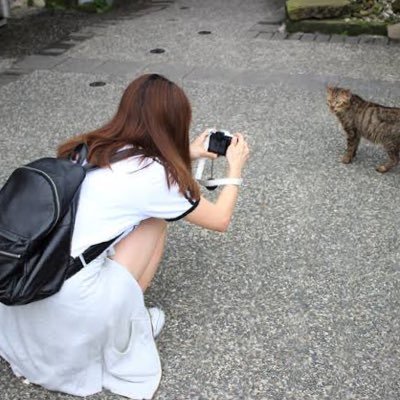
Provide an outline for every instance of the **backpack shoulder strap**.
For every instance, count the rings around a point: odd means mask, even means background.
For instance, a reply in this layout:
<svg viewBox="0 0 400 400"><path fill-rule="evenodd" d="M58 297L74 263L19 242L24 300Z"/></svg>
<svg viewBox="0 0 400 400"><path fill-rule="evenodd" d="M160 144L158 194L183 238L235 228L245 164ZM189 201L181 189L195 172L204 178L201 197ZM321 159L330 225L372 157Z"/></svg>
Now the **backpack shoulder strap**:
<svg viewBox="0 0 400 400"><path fill-rule="evenodd" d="M86 171L86 172L100 168L99 166L94 165L87 162L87 158L89 151L88 147L86 143L80 143L74 150L70 156L69 159L74 162L81 165ZM135 149L130 148L128 149L120 150L111 157L110 162L111 163L117 162L122 160L131 156L137 155L141 153Z"/></svg>
<svg viewBox="0 0 400 400"><path fill-rule="evenodd" d="M75 163L79 164L83 166L87 158L89 151L88 147L86 143L81 143L75 148L71 154L70 153L69 159Z"/></svg>
<svg viewBox="0 0 400 400"><path fill-rule="evenodd" d="M112 239L105 242L99 243L90 247L86 250L79 256L75 258L71 258L70 266L67 272L67 275L65 279L67 279L76 273L80 270L85 266L81 260L82 256L86 264L88 264L95 259L101 254L117 240L121 235L119 235Z"/></svg>

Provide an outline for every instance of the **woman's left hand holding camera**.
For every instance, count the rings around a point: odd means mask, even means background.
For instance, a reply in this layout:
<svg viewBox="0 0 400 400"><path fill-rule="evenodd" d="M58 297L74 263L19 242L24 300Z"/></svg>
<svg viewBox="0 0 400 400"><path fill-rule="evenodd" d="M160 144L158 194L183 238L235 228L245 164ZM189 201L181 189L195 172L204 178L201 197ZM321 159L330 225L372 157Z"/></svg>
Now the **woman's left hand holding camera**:
<svg viewBox="0 0 400 400"><path fill-rule="evenodd" d="M200 158L204 158L215 159L219 156L217 154L210 152L206 150L204 145L206 140L209 133L209 129L207 129L194 140L190 145L190 154L191 160L196 160Z"/></svg>

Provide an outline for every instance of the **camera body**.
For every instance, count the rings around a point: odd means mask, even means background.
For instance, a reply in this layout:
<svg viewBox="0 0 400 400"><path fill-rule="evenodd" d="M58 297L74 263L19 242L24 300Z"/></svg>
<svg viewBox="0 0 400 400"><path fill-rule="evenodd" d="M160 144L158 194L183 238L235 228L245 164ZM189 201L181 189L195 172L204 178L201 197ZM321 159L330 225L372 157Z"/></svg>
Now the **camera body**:
<svg viewBox="0 0 400 400"><path fill-rule="evenodd" d="M209 130L208 135L204 144L204 148L209 152L216 153L214 154L225 156L228 148L231 143L233 136L228 131L222 130ZM215 190L218 186L223 185L231 184L236 185L242 185L242 178L214 178L213 173L213 166L214 160L211 160L211 176L207 179L203 179L202 177L204 170L205 165L207 158L200 158L198 162L195 174L195 178L200 184L204 186L209 190Z"/></svg>
<svg viewBox="0 0 400 400"><path fill-rule="evenodd" d="M216 130L218 131L210 131L209 138L208 151L211 152L215 153L219 155L225 156L226 154L227 149L229 146L233 137L228 131L220 130Z"/></svg>

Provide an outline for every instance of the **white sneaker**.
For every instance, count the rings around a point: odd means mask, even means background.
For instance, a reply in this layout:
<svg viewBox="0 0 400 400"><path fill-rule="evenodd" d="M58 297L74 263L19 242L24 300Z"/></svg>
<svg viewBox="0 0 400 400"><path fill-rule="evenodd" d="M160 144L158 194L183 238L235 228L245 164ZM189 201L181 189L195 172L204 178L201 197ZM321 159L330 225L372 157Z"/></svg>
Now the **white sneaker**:
<svg viewBox="0 0 400 400"><path fill-rule="evenodd" d="M160 308L156 307L151 307L153 308L148 308L148 311L150 315L151 322L153 333L153 337L156 338L160 333L165 323L165 314Z"/></svg>

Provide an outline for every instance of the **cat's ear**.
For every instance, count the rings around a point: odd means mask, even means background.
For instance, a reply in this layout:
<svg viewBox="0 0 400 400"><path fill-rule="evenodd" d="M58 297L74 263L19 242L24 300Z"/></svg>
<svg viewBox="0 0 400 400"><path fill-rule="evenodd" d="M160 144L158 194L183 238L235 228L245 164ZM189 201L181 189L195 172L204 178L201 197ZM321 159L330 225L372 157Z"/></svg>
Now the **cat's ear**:
<svg viewBox="0 0 400 400"><path fill-rule="evenodd" d="M326 87L326 89L328 93L332 93L334 89L334 86L330 84L327 84Z"/></svg>
<svg viewBox="0 0 400 400"><path fill-rule="evenodd" d="M348 89L343 89L343 97L344 97L348 100L350 100L352 96L352 94L350 90Z"/></svg>

